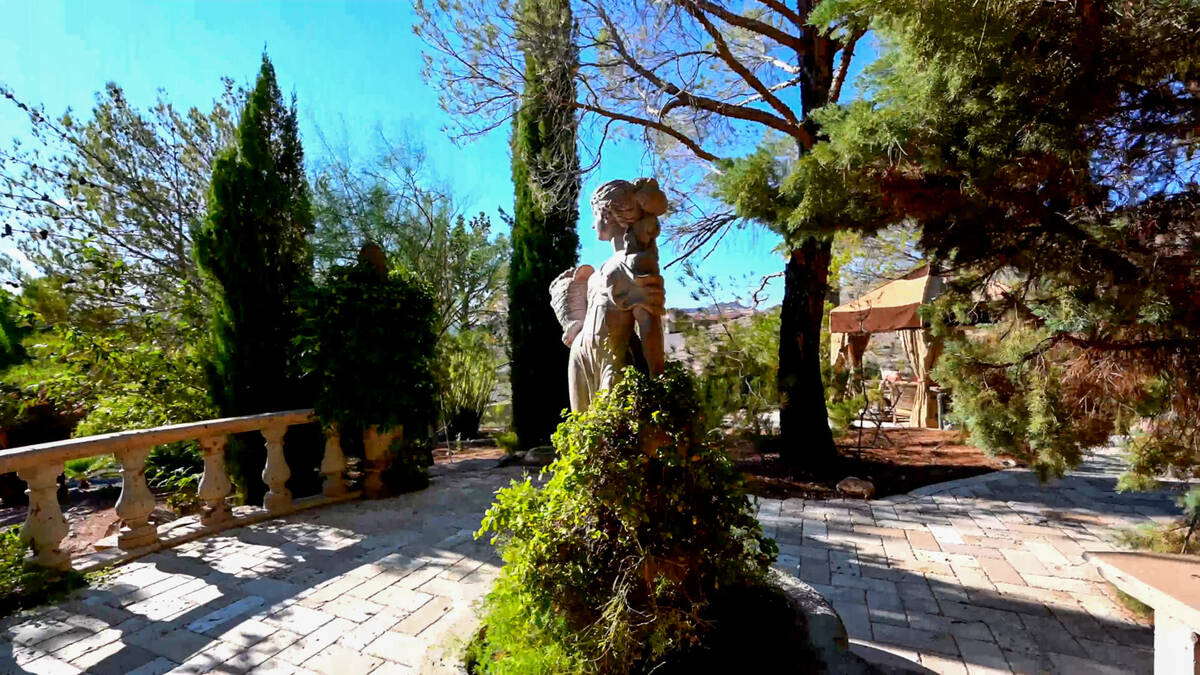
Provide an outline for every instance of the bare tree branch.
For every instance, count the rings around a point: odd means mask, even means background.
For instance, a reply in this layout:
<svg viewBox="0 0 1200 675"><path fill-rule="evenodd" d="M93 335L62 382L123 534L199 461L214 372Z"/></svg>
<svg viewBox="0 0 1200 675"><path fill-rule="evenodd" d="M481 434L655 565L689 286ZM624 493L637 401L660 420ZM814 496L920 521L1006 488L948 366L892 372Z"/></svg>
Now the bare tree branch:
<svg viewBox="0 0 1200 675"><path fill-rule="evenodd" d="M841 90L845 81L854 52L858 40L865 34L865 30L860 29L854 32L851 36L842 46L839 64L832 83L829 96L830 103L836 103L839 99Z"/></svg>

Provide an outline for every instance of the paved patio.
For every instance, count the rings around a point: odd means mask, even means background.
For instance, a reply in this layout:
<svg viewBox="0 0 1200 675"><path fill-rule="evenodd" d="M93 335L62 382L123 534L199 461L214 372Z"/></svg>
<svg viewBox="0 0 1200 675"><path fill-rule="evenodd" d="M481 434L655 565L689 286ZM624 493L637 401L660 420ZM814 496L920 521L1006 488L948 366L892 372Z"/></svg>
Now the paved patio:
<svg viewBox="0 0 1200 675"><path fill-rule="evenodd" d="M106 585L78 592L70 601L0 623L0 673L95 673L105 675L180 673L319 673L331 675L457 672L457 649L475 625L472 603L488 591L501 563L487 543L474 541L473 534L497 487L522 474L519 469L494 469L495 459L437 467L432 488L387 500L350 502L229 531L148 556L119 568Z"/></svg>
<svg viewBox="0 0 1200 675"><path fill-rule="evenodd" d="M1153 629L1123 609L1082 553L1086 550L1111 550L1112 529L1168 520L1179 515L1174 491L1118 495L1114 490L1121 463L1112 449L1099 452L1065 479L1041 485L1030 471L1010 470L924 488L908 495L875 501L764 502L759 519L781 545L781 565L794 569L836 606L859 653L887 662L889 653L938 673L1151 673Z"/></svg>
<svg viewBox="0 0 1200 675"><path fill-rule="evenodd" d="M472 604L487 591L500 563L488 545L471 537L496 488L522 473L517 468L493 469L491 460L439 467L433 488L384 501L347 503L227 532L146 557L120 568L103 587L84 590L65 603L0 622L0 672L65 673L454 673L456 652L475 625ZM1112 528L1148 522L1178 513L1170 494L1115 495L1115 457L1103 453L1066 480L1042 486L1027 472L1008 471L875 502L839 500L819 502L761 500L760 520L781 545L780 569L799 573L836 604L858 649L875 659L903 657L909 667L940 672L1149 672L1152 631L1126 616L1080 553L1104 547Z"/></svg>

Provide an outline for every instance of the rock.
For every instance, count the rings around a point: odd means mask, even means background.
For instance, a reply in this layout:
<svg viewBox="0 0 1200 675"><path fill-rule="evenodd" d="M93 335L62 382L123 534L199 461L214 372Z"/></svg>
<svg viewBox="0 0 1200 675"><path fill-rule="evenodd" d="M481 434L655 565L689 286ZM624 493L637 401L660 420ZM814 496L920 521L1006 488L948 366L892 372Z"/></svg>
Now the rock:
<svg viewBox="0 0 1200 675"><path fill-rule="evenodd" d="M852 497L859 497L865 499L869 499L875 492L875 485L870 481L851 476L843 479L836 485L836 489L843 494Z"/></svg>
<svg viewBox="0 0 1200 675"><path fill-rule="evenodd" d="M515 452L511 453L508 453L498 459L497 466L502 467L514 465L519 465L523 463L525 454L524 452Z"/></svg>
<svg viewBox="0 0 1200 675"><path fill-rule="evenodd" d="M540 446L531 449L524 453L521 464L528 466L545 466L551 463L557 458L557 454L553 446Z"/></svg>

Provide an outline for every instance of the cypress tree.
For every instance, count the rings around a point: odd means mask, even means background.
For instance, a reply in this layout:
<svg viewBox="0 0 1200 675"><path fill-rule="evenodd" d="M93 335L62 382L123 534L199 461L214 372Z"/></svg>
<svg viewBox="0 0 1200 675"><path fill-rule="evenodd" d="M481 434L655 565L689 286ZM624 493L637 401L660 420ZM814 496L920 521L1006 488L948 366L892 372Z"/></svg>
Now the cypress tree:
<svg viewBox="0 0 1200 675"><path fill-rule="evenodd" d="M257 82L243 109L235 143L215 160L207 218L194 235L197 261L210 283L214 308L210 321L211 353L206 368L213 402L224 417L307 407L313 402L301 386L292 339L298 328L297 304L299 292L311 282L312 254L308 240L313 224L294 97L290 105L284 103L270 59L264 54ZM259 478L266 456L261 439L248 438L231 451L232 476L252 503L265 492Z"/></svg>
<svg viewBox="0 0 1200 675"><path fill-rule="evenodd" d="M509 275L509 323L513 424L523 448L547 444L560 419L561 411L569 406L566 378L568 350L561 340L561 329L549 303L549 285L558 274L577 263L578 236L576 229L580 184L576 137L577 124L572 106L575 99L574 77L577 61L570 6L568 0L523 0L521 10L528 32L520 43L525 59L527 85L513 125L512 147L515 202L511 241L513 249Z"/></svg>

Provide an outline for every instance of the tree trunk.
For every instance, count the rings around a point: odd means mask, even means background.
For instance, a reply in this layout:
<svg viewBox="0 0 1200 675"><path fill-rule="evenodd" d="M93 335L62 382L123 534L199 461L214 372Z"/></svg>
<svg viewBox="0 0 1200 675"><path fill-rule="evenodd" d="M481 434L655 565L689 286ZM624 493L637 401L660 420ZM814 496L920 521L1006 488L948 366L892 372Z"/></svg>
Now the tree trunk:
<svg viewBox="0 0 1200 675"><path fill-rule="evenodd" d="M830 472L836 463L837 455L828 421L821 370L820 335L831 255L831 241L827 238L810 237L793 250L785 269L785 290L781 313L778 381L780 397L781 458L789 466L820 474Z"/></svg>

